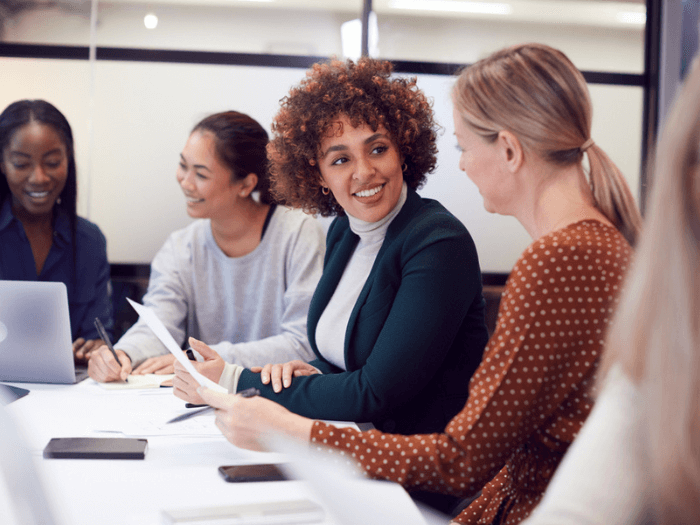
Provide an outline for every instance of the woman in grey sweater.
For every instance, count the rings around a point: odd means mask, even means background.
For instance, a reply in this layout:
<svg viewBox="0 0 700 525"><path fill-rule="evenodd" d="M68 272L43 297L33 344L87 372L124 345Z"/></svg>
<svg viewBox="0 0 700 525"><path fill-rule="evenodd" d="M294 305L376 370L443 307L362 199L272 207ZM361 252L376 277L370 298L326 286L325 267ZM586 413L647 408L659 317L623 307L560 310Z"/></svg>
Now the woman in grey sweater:
<svg viewBox="0 0 700 525"><path fill-rule="evenodd" d="M312 355L306 334L306 316L313 291L320 277L324 248L324 234L318 222L306 214L275 205L270 194L265 149L269 136L256 120L239 112L230 111L209 116L195 126L180 156L177 179L186 197L188 214L197 220L187 227L172 233L152 262L150 281L143 303L152 308L178 342L184 344L188 335L209 342L227 361L245 366L263 364L272 360L309 359ZM168 373L172 372L174 358L145 324L139 320L115 345L121 367L105 346L90 355L89 371L92 378L103 382L124 379L131 373Z"/></svg>

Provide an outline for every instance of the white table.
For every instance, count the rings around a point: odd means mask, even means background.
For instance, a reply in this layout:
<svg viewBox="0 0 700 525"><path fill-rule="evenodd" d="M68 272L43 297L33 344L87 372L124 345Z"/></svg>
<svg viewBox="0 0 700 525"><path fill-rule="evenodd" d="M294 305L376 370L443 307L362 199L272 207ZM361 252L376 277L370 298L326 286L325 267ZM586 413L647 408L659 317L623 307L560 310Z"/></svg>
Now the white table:
<svg viewBox="0 0 700 525"><path fill-rule="evenodd" d="M28 395L9 404L7 408L24 436L59 523L67 525L117 525L160 524L162 509L229 505L308 498L318 501L308 485L301 481L250 483L226 483L216 470L221 465L283 461L278 454L251 452L234 447L220 435L200 436L147 436L149 446L145 460L87 460L43 459L42 450L52 437L105 436L122 436L98 431L112 430L129 422L144 422L154 419L165 420L184 411L184 402L174 397L169 389L107 391L89 379L77 385L13 384L31 390ZM401 506L412 506L411 499L397 486L392 488ZM329 516L324 524L335 523Z"/></svg>

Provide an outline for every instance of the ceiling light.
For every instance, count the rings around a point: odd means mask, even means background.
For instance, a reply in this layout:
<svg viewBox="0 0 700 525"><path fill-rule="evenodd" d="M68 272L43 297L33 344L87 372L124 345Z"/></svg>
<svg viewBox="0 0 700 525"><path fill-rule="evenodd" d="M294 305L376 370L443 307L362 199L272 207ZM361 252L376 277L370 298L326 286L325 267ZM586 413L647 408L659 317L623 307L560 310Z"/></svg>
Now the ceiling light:
<svg viewBox="0 0 700 525"><path fill-rule="evenodd" d="M145 15L144 20L144 24L147 29L154 29L157 27L158 23L158 18L155 14L151 13L149 13Z"/></svg>
<svg viewBox="0 0 700 525"><path fill-rule="evenodd" d="M646 13L642 12L625 11L621 11L616 14L616 19L620 22L630 24L644 25L646 22Z"/></svg>
<svg viewBox="0 0 700 525"><path fill-rule="evenodd" d="M512 8L510 4L505 3L501 3L449 0L391 0L390 7L396 9L449 12L458 12L480 14L507 15L512 13Z"/></svg>

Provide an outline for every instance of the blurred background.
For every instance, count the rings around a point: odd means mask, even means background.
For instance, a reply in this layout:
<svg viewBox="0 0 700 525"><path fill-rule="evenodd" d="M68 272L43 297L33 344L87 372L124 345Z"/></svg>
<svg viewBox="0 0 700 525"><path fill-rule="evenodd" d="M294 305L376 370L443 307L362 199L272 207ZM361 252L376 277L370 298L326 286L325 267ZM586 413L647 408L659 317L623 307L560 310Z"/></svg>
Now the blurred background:
<svg viewBox="0 0 700 525"><path fill-rule="evenodd" d="M455 71L506 45L536 40L562 49L587 76L594 105L593 138L618 163L641 204L646 186L642 160L654 139L664 109L679 80L684 61L697 44L697 1L503 0L153 0L149 1L1 0L0 5L0 106L22 98L46 98L66 114L75 131L79 179L79 213L98 224L107 236L109 258L115 273L142 274L169 233L190 221L174 174L179 154L192 126L207 114L232 108L248 113L268 128L282 98L311 63L331 56L356 58L362 52L394 61L397 74L417 77L419 86L433 99L437 119L444 129L439 142L439 166L420 193L440 200L465 223L475 239L486 278L501 282L530 239L515 219L486 214L478 191L457 168L457 152L452 126L449 93Z"/></svg>

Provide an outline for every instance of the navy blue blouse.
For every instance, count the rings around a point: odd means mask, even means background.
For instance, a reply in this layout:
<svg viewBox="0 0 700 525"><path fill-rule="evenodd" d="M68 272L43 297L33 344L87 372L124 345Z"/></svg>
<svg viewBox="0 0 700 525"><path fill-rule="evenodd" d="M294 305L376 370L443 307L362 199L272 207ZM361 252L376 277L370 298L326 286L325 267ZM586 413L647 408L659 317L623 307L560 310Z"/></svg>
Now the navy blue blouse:
<svg viewBox="0 0 700 525"><path fill-rule="evenodd" d="M72 338L98 339L99 336L94 326L94 317L99 317L111 338L114 327L109 288L110 271L106 251L106 239L98 227L85 219L78 217L76 237L76 262L74 266L69 217L65 212L57 212L54 224L54 239L41 273L37 274L33 253L22 224L12 213L11 198L7 198L0 207L0 280L57 281L66 284L68 293Z"/></svg>

